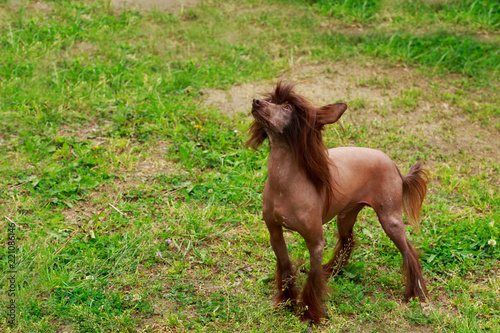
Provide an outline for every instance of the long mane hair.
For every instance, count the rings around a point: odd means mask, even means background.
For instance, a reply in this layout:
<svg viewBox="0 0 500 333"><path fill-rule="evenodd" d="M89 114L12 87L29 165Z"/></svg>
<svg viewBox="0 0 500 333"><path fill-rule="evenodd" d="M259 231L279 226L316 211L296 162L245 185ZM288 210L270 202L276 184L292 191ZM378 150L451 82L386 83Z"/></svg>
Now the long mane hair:
<svg viewBox="0 0 500 333"><path fill-rule="evenodd" d="M325 193L325 214L329 209L334 198L333 189L335 184L329 168L333 163L328 154L326 145L324 143L321 132L324 128L324 124L317 120L323 118L324 109L314 107L307 98L295 93L292 89L298 84L291 82L287 82L279 81L274 91L265 95L266 98L276 104L282 104L286 103L291 104L294 108L291 122L284 130L282 134L285 141L288 145L296 159L296 163L305 171L309 179L314 185L320 194ZM254 121L249 129L250 137L247 142L247 146L257 149L265 140L268 136L265 130L258 122Z"/></svg>

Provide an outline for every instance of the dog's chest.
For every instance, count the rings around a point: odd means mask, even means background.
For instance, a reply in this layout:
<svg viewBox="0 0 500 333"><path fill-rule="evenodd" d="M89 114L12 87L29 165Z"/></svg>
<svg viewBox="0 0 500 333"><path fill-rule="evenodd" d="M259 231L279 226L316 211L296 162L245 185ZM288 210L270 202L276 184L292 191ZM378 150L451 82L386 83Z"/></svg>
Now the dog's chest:
<svg viewBox="0 0 500 333"><path fill-rule="evenodd" d="M265 186L263 196L263 215L266 220L286 220L286 214L290 214L291 205L290 204L294 197L290 195L290 186L284 186L285 184L280 182L280 183L273 182L268 179Z"/></svg>
<svg viewBox="0 0 500 333"><path fill-rule="evenodd" d="M281 183L277 184L269 181L269 178L265 186L263 196L263 214L264 220L268 223L278 224L290 229L294 230L297 223L303 219L304 214L308 214L317 204L317 198L313 200L317 195L314 189L309 186L300 186L295 182L291 181L287 183Z"/></svg>

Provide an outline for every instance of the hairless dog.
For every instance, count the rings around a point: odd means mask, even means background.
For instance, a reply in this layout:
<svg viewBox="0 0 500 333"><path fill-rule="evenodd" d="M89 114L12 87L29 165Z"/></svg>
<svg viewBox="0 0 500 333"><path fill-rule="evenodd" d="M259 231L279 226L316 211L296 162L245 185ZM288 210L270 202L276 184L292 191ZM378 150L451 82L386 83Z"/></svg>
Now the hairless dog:
<svg viewBox="0 0 500 333"><path fill-rule="evenodd" d="M267 138L271 147L268 165L268 175L263 194L263 217L270 234L270 241L277 260L276 277L277 293L275 299L277 304L283 303L299 307L302 321L319 321L325 314L323 302L327 278L345 266L353 245L353 226L360 211L365 205L374 208L383 229L401 252L406 278L405 300L417 297L424 300L427 293L418 256L406 237L402 214L403 210L412 225L418 228L422 203L426 194L428 177L420 162L415 163L406 175L402 175L393 161L381 151L367 148L347 147L327 149L321 136L325 125L335 123L348 107L343 103L331 104L316 108L305 98L294 92L294 83L280 81L274 90L263 99L254 99L252 106L253 123L250 128L250 137L247 144L256 150ZM310 270L300 299L283 234L283 227L297 232L305 239L310 255ZM322 264L325 241L322 226L336 216L339 238L332 258L327 264Z"/></svg>

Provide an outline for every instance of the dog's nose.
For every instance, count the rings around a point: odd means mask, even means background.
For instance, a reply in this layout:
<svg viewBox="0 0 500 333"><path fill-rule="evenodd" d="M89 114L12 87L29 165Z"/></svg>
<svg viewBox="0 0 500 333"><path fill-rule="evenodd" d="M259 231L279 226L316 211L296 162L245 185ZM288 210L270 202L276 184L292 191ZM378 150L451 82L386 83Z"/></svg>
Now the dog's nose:
<svg viewBox="0 0 500 333"><path fill-rule="evenodd" d="M253 100L253 105L258 106L261 104L262 104L263 101L261 99L257 98L256 98L254 99Z"/></svg>

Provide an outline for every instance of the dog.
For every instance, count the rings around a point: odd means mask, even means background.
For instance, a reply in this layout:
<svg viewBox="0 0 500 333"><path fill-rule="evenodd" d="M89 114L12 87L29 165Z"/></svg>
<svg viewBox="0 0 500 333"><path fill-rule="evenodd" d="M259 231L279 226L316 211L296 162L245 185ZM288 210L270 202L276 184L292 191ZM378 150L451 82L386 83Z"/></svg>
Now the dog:
<svg viewBox="0 0 500 333"><path fill-rule="evenodd" d="M418 298L425 300L427 292L418 256L406 237L402 214L403 210L412 225L418 228L422 203L427 192L428 174L421 162L415 163L406 175L402 175L394 162L383 152L369 148L343 147L328 150L321 136L325 125L336 123L348 107L345 103L330 104L316 108L306 98L294 92L295 83L279 81L275 89L262 99L257 98L253 100L251 112L254 120L249 129L250 137L246 144L256 150L267 138L270 146L268 166L268 175L263 194L263 218L269 231L271 245L277 259L276 270L276 304L286 304L299 308L302 321L318 322L325 314L323 300L326 289L326 279L346 265L353 246L353 228L358 214L363 207L368 206L374 209L383 229L401 253L406 277L405 299ZM310 255L310 270L300 299L283 234L283 228L297 232L304 238ZM326 264L322 264L325 241L322 226L336 216L339 237L332 259Z"/></svg>

